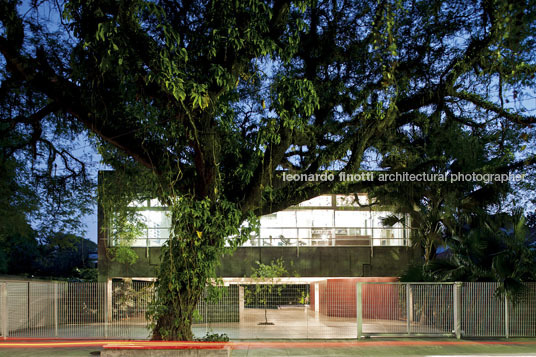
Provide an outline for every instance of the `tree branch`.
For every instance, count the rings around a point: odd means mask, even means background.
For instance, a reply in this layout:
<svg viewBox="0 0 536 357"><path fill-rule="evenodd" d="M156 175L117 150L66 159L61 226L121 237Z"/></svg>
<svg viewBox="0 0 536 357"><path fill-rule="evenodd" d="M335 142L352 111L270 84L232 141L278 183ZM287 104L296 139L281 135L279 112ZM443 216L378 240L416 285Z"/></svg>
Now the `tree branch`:
<svg viewBox="0 0 536 357"><path fill-rule="evenodd" d="M515 113L510 112L498 105L491 102L476 94L463 91L453 93L452 96L466 101L470 102L478 107L491 111L497 114L514 123L527 126L536 123L536 116L525 116Z"/></svg>

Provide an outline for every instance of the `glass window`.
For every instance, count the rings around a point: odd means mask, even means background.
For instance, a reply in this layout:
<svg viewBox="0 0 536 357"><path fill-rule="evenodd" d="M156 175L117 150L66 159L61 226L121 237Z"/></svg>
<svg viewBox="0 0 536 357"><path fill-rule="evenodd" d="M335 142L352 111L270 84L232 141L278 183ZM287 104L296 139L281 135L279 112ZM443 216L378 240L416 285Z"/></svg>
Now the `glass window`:
<svg viewBox="0 0 536 357"><path fill-rule="evenodd" d="M273 226L280 227L296 227L296 213L293 209L292 211L283 211L277 212L277 216L275 221L272 222Z"/></svg>
<svg viewBox="0 0 536 357"><path fill-rule="evenodd" d="M363 194L358 194L356 195L337 195L336 198L336 205L339 207L359 207L359 205L365 205L369 204L368 196ZM357 195L357 199L356 201L356 197Z"/></svg>
<svg viewBox="0 0 536 357"><path fill-rule="evenodd" d="M148 203L149 202L145 200L141 201L135 200L128 204L128 207L147 207Z"/></svg>
<svg viewBox="0 0 536 357"><path fill-rule="evenodd" d="M313 210L309 212L313 213L312 214L312 227L333 227L334 225L334 210Z"/></svg>
<svg viewBox="0 0 536 357"><path fill-rule="evenodd" d="M295 208L277 212L260 217L260 228L259 235L252 235L251 239L246 242L243 246L270 246L325 245L329 246L342 245L367 245L371 243L376 246L383 245L409 245L409 229L404 230L400 223L392 227L384 227L381 223L381 218L393 213L388 211L348 210L333 210L332 205L332 195L322 195L301 203L298 207L311 207L306 209ZM171 224L170 211L157 209L140 209L139 213L147 227L144 231L142 236L132 242L132 247L160 247L169 239ZM336 205L342 207L358 207L354 195L336 195ZM137 207L162 207L158 200L147 201L137 201L128 206ZM368 197L364 195L358 195L359 203L368 204Z"/></svg>
<svg viewBox="0 0 536 357"><path fill-rule="evenodd" d="M160 210L156 211L145 210L140 213L144 222L148 228L155 228L164 227L168 228L171 227L171 220L170 216L169 211Z"/></svg>
<svg viewBox="0 0 536 357"><path fill-rule="evenodd" d="M332 196L330 195L323 195L316 197L306 201L300 203L298 206L303 207L331 207L332 205Z"/></svg>
<svg viewBox="0 0 536 357"><path fill-rule="evenodd" d="M335 227L356 227L365 228L367 225L367 220L370 216L369 212L365 211L335 211Z"/></svg>
<svg viewBox="0 0 536 357"><path fill-rule="evenodd" d="M313 210L297 210L295 211L297 223L298 228L299 227L312 227L313 218L312 211Z"/></svg>
<svg viewBox="0 0 536 357"><path fill-rule="evenodd" d="M149 202L150 207L164 207L162 203L157 199L151 199Z"/></svg>

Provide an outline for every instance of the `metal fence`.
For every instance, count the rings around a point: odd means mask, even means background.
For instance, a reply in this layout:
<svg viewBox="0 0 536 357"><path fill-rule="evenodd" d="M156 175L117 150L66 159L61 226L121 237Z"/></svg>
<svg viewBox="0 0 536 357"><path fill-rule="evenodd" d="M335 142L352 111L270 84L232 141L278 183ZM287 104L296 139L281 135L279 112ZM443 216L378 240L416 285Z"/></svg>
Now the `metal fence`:
<svg viewBox="0 0 536 357"><path fill-rule="evenodd" d="M357 293L358 319L358 336L375 335L405 335L409 336L428 335L466 337L536 337L536 283L526 283L527 287L514 304L505 297L499 297L497 293L498 283L479 282L459 283L358 283Z"/></svg>
<svg viewBox="0 0 536 357"><path fill-rule="evenodd" d="M363 306L358 313L358 335L428 335L451 336L455 333L456 315L458 305L454 302L457 296L456 284L451 283L358 283L358 297L357 306Z"/></svg>
<svg viewBox="0 0 536 357"><path fill-rule="evenodd" d="M36 282L10 282L0 282L0 334L5 337L48 337L71 338L148 338L148 333L145 312L147 308L147 303L151 297L150 282L116 282L112 284L100 283Z"/></svg>
<svg viewBox="0 0 536 357"><path fill-rule="evenodd" d="M201 337L209 333L226 333L231 339L308 338L355 338L370 335L501 337L536 337L536 283L530 283L516 305L496 295L497 283L361 283L351 279L325 279L305 284L288 284L232 285L225 287L221 298L216 301L202 299L198 305L192 329L195 336ZM13 337L146 339L150 335L145 314L153 293L152 282L124 280L105 283L27 282L10 281L0 283L0 335L4 338Z"/></svg>

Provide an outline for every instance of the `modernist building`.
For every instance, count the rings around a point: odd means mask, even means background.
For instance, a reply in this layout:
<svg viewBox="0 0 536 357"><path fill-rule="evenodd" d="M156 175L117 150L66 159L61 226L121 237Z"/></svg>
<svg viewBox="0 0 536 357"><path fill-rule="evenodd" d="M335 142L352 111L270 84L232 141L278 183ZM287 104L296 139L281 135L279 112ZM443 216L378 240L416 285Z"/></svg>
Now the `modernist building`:
<svg viewBox="0 0 536 357"><path fill-rule="evenodd" d="M233 255L223 256L219 272L220 276L230 279L243 278L249 276L257 261L267 264L278 258L282 258L287 265L290 275L311 281L328 278L373 277L397 277L413 262L419 259L420 250L412 247L410 242L411 230L399 224L391 227L381 225L381 218L391 214L386 208L368 205L368 197L364 194L353 195L322 195L284 210L260 217L260 232L240 247ZM147 227L143 235L131 243L139 258L136 263L129 266L117 263L111 260L107 251L114 243L113 237L109 236L110 229L99 229L98 247L99 251L99 280L104 281L116 278L153 278L160 259L161 247L168 238L171 224L167 209L159 204L157 200L148 200L141 202L132 203L143 218ZM106 218L99 212L99 228L106 227Z"/></svg>

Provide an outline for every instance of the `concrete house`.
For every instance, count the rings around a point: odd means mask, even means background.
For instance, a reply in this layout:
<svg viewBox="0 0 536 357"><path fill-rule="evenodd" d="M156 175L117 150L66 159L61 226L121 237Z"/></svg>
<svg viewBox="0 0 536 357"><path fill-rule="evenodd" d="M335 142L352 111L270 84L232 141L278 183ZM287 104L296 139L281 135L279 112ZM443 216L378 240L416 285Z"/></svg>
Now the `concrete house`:
<svg viewBox="0 0 536 357"><path fill-rule="evenodd" d="M394 282L413 263L420 259L420 250L411 245L411 229L399 224L388 228L381 224L381 218L392 214L384 206L369 206L367 194L347 195L332 194L319 196L281 211L260 217L260 230L258 235L253 236L232 254L222 256L218 273L231 292L224 308L212 305L207 320L211 322L246 322L258 306L247 301L247 289L253 289L254 282L249 277L258 262L269 264L280 257L284 262L290 276L279 279L278 283L287 287L282 296L275 297L272 308L278 309L282 306L303 306L297 309L297 316L303 315L300 311L310 311L314 314L328 318L351 318L356 316L356 282ZM169 236L171 223L167 208L159 204L158 199L131 203L144 219L146 227L142 235L132 242L132 247L139 257L136 263L131 265L120 264L110 259L107 250L114 245L114 236L108 236L110 229L99 229L98 256L99 281L108 281L110 288L113 280L129 279L138 280L155 280L155 269L160 262L161 249ZM366 301L377 301L376 292L366 288L363 293ZM106 218L99 212L99 228L106 227ZM397 294L391 294L391 300L384 303L385 307L399 298ZM385 314L376 307L375 318L380 318ZM113 296L109 295L108 302L111 307Z"/></svg>
<svg viewBox="0 0 536 357"><path fill-rule="evenodd" d="M281 211L260 217L260 232L244 244L232 255L224 255L218 272L223 278L234 280L249 276L257 261L267 264L279 257L292 268L288 271L295 277L300 277L300 281L310 281L329 278L384 277L397 277L413 262L419 259L420 250L411 246L411 229L400 225L386 227L381 224L381 218L391 214L386 208L375 206L367 207L368 199L367 194L347 195L332 194L319 196ZM139 257L135 264L128 266L112 261L107 253L107 249L115 243L106 226L106 217L99 211L98 265L100 281L121 278L154 278L156 268L160 261L161 247L168 238L171 224L167 209L159 204L156 199L132 203L143 218L147 227L142 235L132 242L132 247Z"/></svg>

